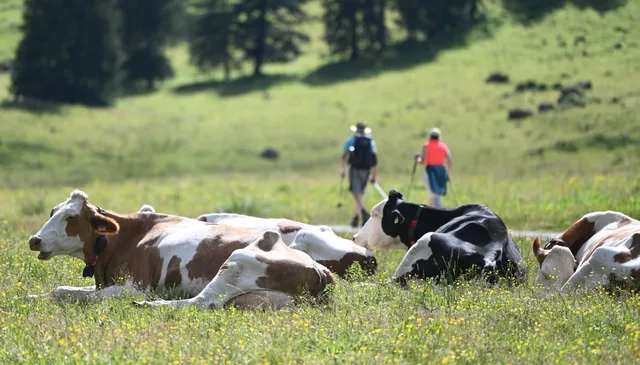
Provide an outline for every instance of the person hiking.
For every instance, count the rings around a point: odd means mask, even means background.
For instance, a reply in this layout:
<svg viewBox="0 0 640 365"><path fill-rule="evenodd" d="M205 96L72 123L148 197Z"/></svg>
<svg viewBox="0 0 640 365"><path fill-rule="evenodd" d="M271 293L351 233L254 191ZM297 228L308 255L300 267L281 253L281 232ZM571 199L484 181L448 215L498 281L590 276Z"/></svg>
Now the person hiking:
<svg viewBox="0 0 640 365"><path fill-rule="evenodd" d="M430 207L442 208L442 197L447 195L447 191L448 173L453 164L450 152L447 145L440 140L441 132L438 128L433 128L430 132L430 140L424 143L421 155L417 157L417 162L425 164L424 181L424 185L430 198Z"/></svg>
<svg viewBox="0 0 640 365"><path fill-rule="evenodd" d="M362 226L370 218L370 214L365 207L363 201L363 197L368 180L375 184L378 169L377 162L377 149L374 141L371 137L371 128L367 127L367 122L363 120L358 122L355 126L350 127L351 131L356 133L348 138L343 148L343 153L341 157L341 177L345 178L345 168L347 163L350 165L349 170L349 190L353 196L356 203L354 216L351 223L351 227L358 227L360 216L362 217Z"/></svg>

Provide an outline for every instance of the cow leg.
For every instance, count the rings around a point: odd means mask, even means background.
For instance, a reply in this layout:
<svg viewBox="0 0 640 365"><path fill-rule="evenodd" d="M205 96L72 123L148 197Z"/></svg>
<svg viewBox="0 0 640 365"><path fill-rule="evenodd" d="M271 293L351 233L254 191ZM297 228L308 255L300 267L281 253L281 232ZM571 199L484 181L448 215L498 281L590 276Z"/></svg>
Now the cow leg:
<svg viewBox="0 0 640 365"><path fill-rule="evenodd" d="M264 275L266 265L257 260L255 254L247 250L241 249L233 252L220 269L218 273L210 283L195 297L183 300L162 300L133 302L138 305L163 306L170 306L174 308L180 308L193 305L211 308L221 307L231 299L241 294L264 289L257 286L256 281L257 278Z"/></svg>
<svg viewBox="0 0 640 365"><path fill-rule="evenodd" d="M599 247L593 253L589 259L578 268L578 269L561 288L561 292L566 292L572 289L579 287L590 289L600 286L604 286L608 284L613 275L617 280L637 280L635 276L639 276L640 262L631 259L629 250L625 247Z"/></svg>
<svg viewBox="0 0 640 365"><path fill-rule="evenodd" d="M293 308L294 298L285 292L269 290L263 290L265 291L260 291L242 294L233 298L227 302L224 306L233 306L239 309L259 310L268 309L272 309Z"/></svg>
<svg viewBox="0 0 640 365"><path fill-rule="evenodd" d="M60 286L47 293L42 294L38 294L28 295L26 298L30 299L46 297L52 297L56 299L78 299L82 300L86 299L91 295L95 295L96 288L94 284L93 286L80 287L64 286Z"/></svg>
<svg viewBox="0 0 640 365"><path fill-rule="evenodd" d="M95 301L119 296L123 294L144 294L144 292L127 283L125 286L112 286L98 290L97 291L95 286L78 287L66 286L60 286L48 293L36 295L28 295L27 298L30 299L44 297L51 297L59 300L64 299L84 301Z"/></svg>

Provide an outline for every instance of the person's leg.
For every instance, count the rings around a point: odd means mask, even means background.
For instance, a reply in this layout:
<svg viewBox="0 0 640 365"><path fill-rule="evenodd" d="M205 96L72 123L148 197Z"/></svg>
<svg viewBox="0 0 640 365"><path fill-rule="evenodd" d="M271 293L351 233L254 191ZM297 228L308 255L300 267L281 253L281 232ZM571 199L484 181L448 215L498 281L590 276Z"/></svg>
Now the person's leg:
<svg viewBox="0 0 640 365"><path fill-rule="evenodd" d="M427 195L429 198L429 206L433 207L434 205L433 198L433 194L431 190L429 179L429 175L428 174L426 166L423 173L423 182Z"/></svg>
<svg viewBox="0 0 640 365"><path fill-rule="evenodd" d="M360 170L361 180L361 193L359 197L359 203L360 211L362 218L362 226L366 223L370 217L370 214L366 208L363 199L367 184L368 184L370 175L370 169Z"/></svg>
<svg viewBox="0 0 640 365"><path fill-rule="evenodd" d="M362 203L362 195L360 189L361 185L360 178L356 170L350 167L349 172L349 190L353 197L355 202L354 211L354 216L351 223L351 227L357 227L359 224L359 220Z"/></svg>
<svg viewBox="0 0 640 365"><path fill-rule="evenodd" d="M433 205L432 206L436 208L442 208L442 202L441 198L442 198L440 195L433 193L431 199L433 203Z"/></svg>

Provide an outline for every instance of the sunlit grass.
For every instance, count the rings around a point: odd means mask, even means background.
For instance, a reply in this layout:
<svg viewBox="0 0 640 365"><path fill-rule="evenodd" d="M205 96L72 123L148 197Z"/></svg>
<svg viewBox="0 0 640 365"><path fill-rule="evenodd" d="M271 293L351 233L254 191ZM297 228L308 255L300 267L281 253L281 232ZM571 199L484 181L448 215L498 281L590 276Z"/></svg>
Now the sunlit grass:
<svg viewBox="0 0 640 365"><path fill-rule="evenodd" d="M349 78L330 81L334 74L318 72L327 61L318 21L305 25L314 37L304 56L292 64L268 66L266 72L284 77L183 91L185 87L220 75L199 75L189 64L184 45L168 51L178 74L157 93L121 99L113 109L92 109L36 103L25 106L5 102L0 110L0 349L0 363L179 363L305 363L420 364L640 363L640 298L632 291L611 295L602 291L548 296L532 286L537 266L528 240L517 239L529 270L527 283L518 287L505 282L492 287L478 280L449 283L412 283L407 290L386 285L404 252L376 252L380 269L372 279L352 271L350 281L339 280L325 304L304 303L293 310L261 313L227 310L133 308L133 297L90 304L23 299L24 295L42 293L60 285L85 286L93 283L81 276L83 263L63 256L40 263L28 249L27 239L47 220L49 210L77 187L86 190L91 202L118 212L132 212L149 203L162 212L194 217L208 212L229 211L327 224L348 224L353 206L347 193L339 209L338 157L350 124L359 119L369 119L380 151L380 182L385 190L397 189L408 195L412 156L418 151L428 129L438 124L454 155L453 186L444 204L484 203L502 217L510 229L562 230L587 212L613 209L640 218L638 86L640 48L639 3L631 0L625 7L603 15L566 7L528 27L513 24L490 0L487 5L492 14L490 31L461 48L433 52L424 44L406 59L338 67ZM514 94L515 82L527 80L568 84L587 78L594 84L587 107L556 111L517 123L505 120L508 107L535 108L539 102L557 100L557 91ZM0 0L0 61L10 58L17 42L21 0ZM514 81L507 86L486 85L483 80L492 71L507 72ZM426 203L419 170L409 200ZM266 147L279 149L279 161L264 161L257 156ZM8 100L9 76L0 74L0 99ZM365 198L369 208L382 198L370 187ZM583 35L587 44L574 47L573 38ZM320 74L320 84L308 80ZM624 37L615 27L628 29Z"/></svg>
<svg viewBox="0 0 640 365"><path fill-rule="evenodd" d="M43 292L59 285L91 285L90 280L81 278L81 263L67 258L56 258L49 262L39 262L26 249L27 232L8 228L4 224L0 229L3 238L0 242L0 325L3 335L0 345L2 363L94 363L109 362L164 363L325 363L329 361L364 363L571 363L632 363L640 360L640 326L640 298L636 295L613 296L601 291L565 296L547 296L532 285L534 276L530 274L526 284L519 286L503 283L493 286L477 280L444 284L413 282L407 290L385 284L402 257L402 251L378 253L380 271L372 278L338 282L326 303L317 305L303 303L294 310L258 313L231 309L221 310L135 308L130 304L137 296L95 304L61 303L46 299L24 300L23 295ZM530 241L518 240L530 270L535 268L535 260L528 249Z"/></svg>

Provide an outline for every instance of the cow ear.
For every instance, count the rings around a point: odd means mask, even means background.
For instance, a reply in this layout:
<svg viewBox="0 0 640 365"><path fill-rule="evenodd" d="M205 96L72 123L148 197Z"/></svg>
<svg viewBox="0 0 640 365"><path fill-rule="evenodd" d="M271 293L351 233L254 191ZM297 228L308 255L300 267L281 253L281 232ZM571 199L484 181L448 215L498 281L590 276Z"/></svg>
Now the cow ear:
<svg viewBox="0 0 640 365"><path fill-rule="evenodd" d="M393 219L394 224L396 225L404 223L405 219L405 217L396 209L391 212L391 215Z"/></svg>
<svg viewBox="0 0 640 365"><path fill-rule="evenodd" d="M402 193L399 192L395 190L391 190L388 195L389 196L389 200L395 200L402 199L403 197Z"/></svg>
<svg viewBox="0 0 640 365"><path fill-rule="evenodd" d="M548 250L544 250L541 246L540 238L536 236L532 244L532 246L533 252L537 259L540 265L544 261L549 251Z"/></svg>
<svg viewBox="0 0 640 365"><path fill-rule="evenodd" d="M262 236L257 241L257 245L261 250L266 252L270 251L279 240L280 236L277 232L273 231L265 231Z"/></svg>
<svg viewBox="0 0 640 365"><path fill-rule="evenodd" d="M110 235L115 234L119 231L119 227L118 223L114 220L110 218L103 216L99 214L95 214L91 219L91 225L93 229L101 234L106 235Z"/></svg>

